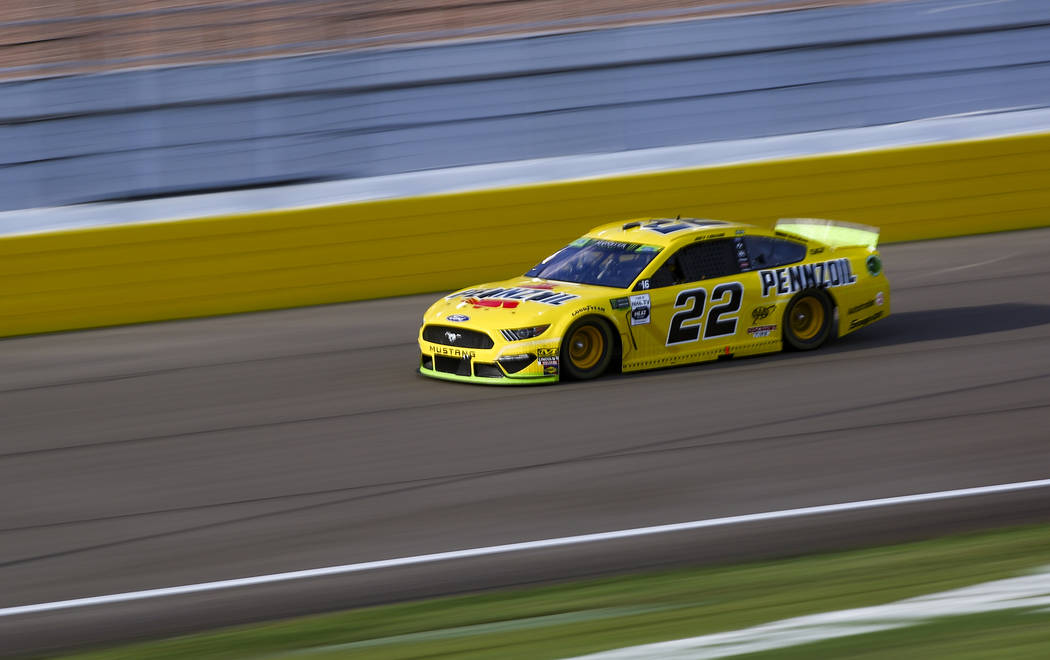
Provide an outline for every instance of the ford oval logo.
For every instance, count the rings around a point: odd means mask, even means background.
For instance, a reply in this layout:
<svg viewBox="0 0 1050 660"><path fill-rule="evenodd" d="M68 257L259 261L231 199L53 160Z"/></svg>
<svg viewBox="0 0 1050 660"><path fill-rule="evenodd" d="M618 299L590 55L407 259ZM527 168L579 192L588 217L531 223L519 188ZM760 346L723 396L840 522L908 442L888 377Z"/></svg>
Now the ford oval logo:
<svg viewBox="0 0 1050 660"><path fill-rule="evenodd" d="M455 322L464 322L469 320L468 316L461 314L454 314L446 317L448 321Z"/></svg>

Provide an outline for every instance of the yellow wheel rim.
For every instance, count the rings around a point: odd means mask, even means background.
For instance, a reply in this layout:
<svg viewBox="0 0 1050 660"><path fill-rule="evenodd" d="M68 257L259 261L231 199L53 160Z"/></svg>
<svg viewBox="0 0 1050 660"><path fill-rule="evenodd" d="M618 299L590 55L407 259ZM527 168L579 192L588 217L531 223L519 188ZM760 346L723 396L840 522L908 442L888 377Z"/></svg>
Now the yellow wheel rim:
<svg viewBox="0 0 1050 660"><path fill-rule="evenodd" d="M824 324L825 315L823 307L818 300L812 297L806 297L797 301L791 311L790 325L794 334L799 340L806 341L815 338Z"/></svg>
<svg viewBox="0 0 1050 660"><path fill-rule="evenodd" d="M604 339L601 332L596 327L588 325L579 328L572 334L569 344L569 356L573 364L581 370L586 370L594 367L599 361L604 351Z"/></svg>

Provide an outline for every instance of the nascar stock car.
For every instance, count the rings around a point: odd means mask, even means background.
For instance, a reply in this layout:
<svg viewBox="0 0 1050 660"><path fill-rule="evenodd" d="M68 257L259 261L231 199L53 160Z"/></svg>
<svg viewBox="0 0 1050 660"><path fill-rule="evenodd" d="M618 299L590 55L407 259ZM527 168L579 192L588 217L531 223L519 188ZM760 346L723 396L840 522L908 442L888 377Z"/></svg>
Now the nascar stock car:
<svg viewBox="0 0 1050 660"><path fill-rule="evenodd" d="M890 290L877 249L878 229L824 220L798 219L780 220L773 230L721 221L677 218L636 220L601 225L572 242L518 278L469 287L444 296L426 311L419 333L420 374L442 379L489 384L517 384L593 378L613 368L626 372L778 351L786 346L803 351L820 347L832 334L844 335L888 316L890 309Z"/></svg>

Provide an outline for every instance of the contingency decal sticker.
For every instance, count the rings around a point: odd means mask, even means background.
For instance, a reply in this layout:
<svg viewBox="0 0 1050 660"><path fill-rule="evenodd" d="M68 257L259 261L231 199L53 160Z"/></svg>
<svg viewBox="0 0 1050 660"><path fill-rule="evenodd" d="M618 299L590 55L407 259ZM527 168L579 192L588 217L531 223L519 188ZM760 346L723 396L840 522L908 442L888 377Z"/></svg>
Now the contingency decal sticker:
<svg viewBox="0 0 1050 660"><path fill-rule="evenodd" d="M762 325L760 326L752 326L747 329L747 333L751 336L756 338L767 337L771 335L776 330L777 326L775 325Z"/></svg>
<svg viewBox="0 0 1050 660"><path fill-rule="evenodd" d="M881 291L876 294L874 298L847 309L847 314L851 316L874 306L882 306L884 302L884 295Z"/></svg>
<svg viewBox="0 0 1050 660"><path fill-rule="evenodd" d="M629 296L631 309L630 318L631 325L649 324L651 315L651 302L649 294L639 294Z"/></svg>
<svg viewBox="0 0 1050 660"><path fill-rule="evenodd" d="M538 361L542 367L544 375L557 375L559 372L559 358L555 356L553 357L539 357Z"/></svg>

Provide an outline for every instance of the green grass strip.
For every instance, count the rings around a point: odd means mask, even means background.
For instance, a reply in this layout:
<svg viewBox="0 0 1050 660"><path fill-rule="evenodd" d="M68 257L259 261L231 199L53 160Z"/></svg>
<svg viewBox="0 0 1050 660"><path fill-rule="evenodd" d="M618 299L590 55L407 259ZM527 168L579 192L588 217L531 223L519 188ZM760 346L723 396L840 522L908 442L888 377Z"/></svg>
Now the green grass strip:
<svg viewBox="0 0 1050 660"><path fill-rule="evenodd" d="M297 657L326 653L339 652L371 647L408 643L427 642L501 632L525 630L579 622L621 617L678 608L672 606L658 606L654 607L631 607L598 609L517 619L390 636L335 645L308 648L291 653Z"/></svg>
<svg viewBox="0 0 1050 660"><path fill-rule="evenodd" d="M67 656L78 660L173 659L229 660L251 658L307 657L313 660L350 657L363 660L432 657L465 658L555 658L731 630L808 614L875 605L1013 576L1050 564L1050 525L966 535L918 543L733 566L721 566L617 577L400 604L287 620ZM999 613L943 619L905 629L869 634L745 656L751 658L854 657L1050 657L1050 629L1045 612ZM999 656L958 655L962 647L952 642L954 631L973 632L975 643L995 644ZM881 653L862 655L874 640L885 640ZM1032 624L1045 631L1040 639Z"/></svg>

